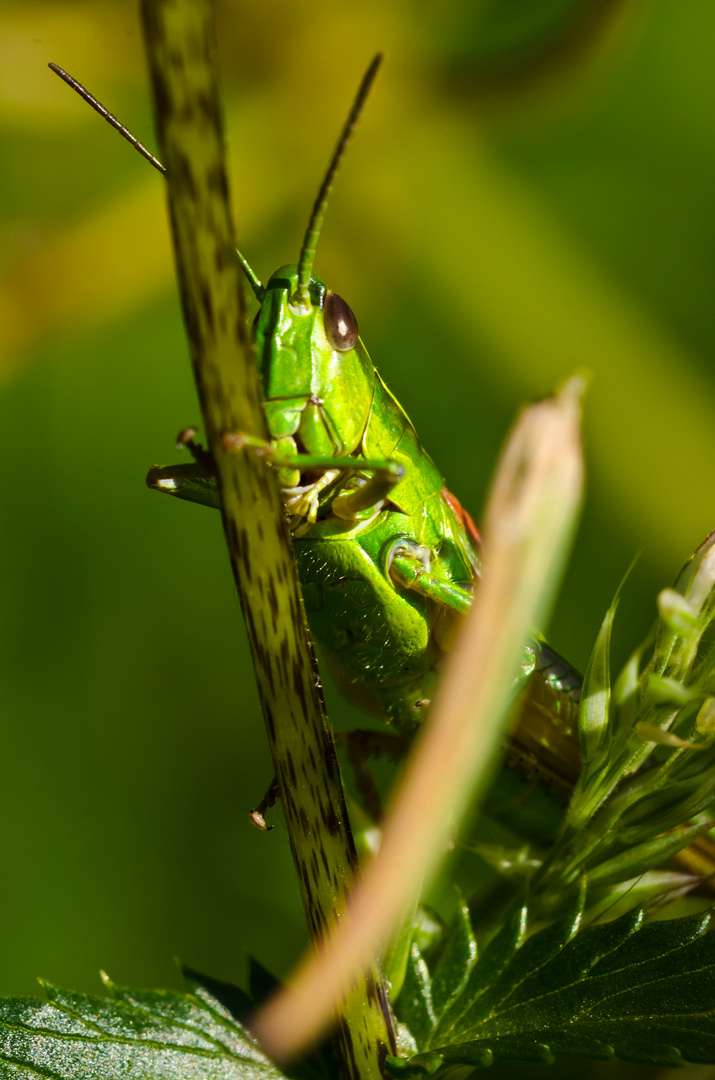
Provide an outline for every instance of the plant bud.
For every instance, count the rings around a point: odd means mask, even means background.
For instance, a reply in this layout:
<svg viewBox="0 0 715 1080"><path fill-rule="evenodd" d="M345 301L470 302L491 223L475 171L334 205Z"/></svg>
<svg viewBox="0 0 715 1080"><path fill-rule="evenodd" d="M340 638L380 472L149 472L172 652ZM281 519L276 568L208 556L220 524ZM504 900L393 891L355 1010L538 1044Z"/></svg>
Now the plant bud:
<svg viewBox="0 0 715 1080"><path fill-rule="evenodd" d="M680 706L688 703L696 694L676 679L657 675L650 675L647 680L646 697L649 703L656 704L664 704Z"/></svg>
<svg viewBox="0 0 715 1080"><path fill-rule="evenodd" d="M698 614L688 599L673 588L666 588L661 591L657 598L657 604L660 617L672 631L685 637L698 627L699 621Z"/></svg>
<svg viewBox="0 0 715 1080"><path fill-rule="evenodd" d="M697 715L695 725L698 732L705 736L711 736L715 735L715 698L709 696L704 702Z"/></svg>
<svg viewBox="0 0 715 1080"><path fill-rule="evenodd" d="M693 610L702 617L709 618L715 605L715 530L703 541L683 568L676 583L676 590L687 598Z"/></svg>

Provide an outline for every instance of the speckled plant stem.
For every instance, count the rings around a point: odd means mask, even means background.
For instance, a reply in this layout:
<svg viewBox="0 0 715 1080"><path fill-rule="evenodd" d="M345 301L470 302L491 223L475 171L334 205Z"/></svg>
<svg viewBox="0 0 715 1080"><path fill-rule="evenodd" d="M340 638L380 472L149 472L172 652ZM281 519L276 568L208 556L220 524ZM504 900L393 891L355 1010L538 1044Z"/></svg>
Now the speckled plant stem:
<svg viewBox="0 0 715 1080"><path fill-rule="evenodd" d="M141 0L162 158L167 170L168 198L184 317L209 446L215 462L223 503L223 520L232 565L246 621L270 745L311 935L318 940L333 917L355 870L355 856L331 731L324 710L277 486L266 464L252 453L228 453L222 436L236 431L267 438L258 381L247 333L242 289L230 214L216 73L212 62L216 54L212 4L207 0ZM338 1008L338 1042L346 1078L379 1078L385 1054L395 1050L381 973L374 967Z"/></svg>

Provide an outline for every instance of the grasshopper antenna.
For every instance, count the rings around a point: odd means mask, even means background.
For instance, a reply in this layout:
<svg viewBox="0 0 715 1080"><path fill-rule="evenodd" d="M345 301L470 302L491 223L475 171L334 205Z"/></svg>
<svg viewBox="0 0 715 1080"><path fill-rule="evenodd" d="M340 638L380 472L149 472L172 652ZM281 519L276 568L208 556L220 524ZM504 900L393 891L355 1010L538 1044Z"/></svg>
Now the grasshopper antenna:
<svg viewBox="0 0 715 1080"><path fill-rule="evenodd" d="M62 68L54 63L48 63L49 68L54 72L117 131L133 146L135 150L161 173L166 175L166 169L160 161L111 113L78 81ZM260 281L243 256L238 252L240 265L258 299L262 300L264 290Z"/></svg>
<svg viewBox="0 0 715 1080"><path fill-rule="evenodd" d="M291 300L294 305L306 309L310 307L308 286L314 262L316 247L335 176L373 83L383 58L383 53L378 53L372 61L363 78L347 120L341 134L312 211L303 242L298 265L298 285Z"/></svg>
<svg viewBox="0 0 715 1080"><path fill-rule="evenodd" d="M63 69L54 63L48 63L49 68L54 72L68 85L74 90L101 116L116 130L151 164L162 174L166 174L166 169L158 159L112 114L79 82Z"/></svg>
<svg viewBox="0 0 715 1080"><path fill-rule="evenodd" d="M265 292L265 289L255 273L241 252L237 250L236 254L239 260L239 264L245 275L258 301L262 303Z"/></svg>

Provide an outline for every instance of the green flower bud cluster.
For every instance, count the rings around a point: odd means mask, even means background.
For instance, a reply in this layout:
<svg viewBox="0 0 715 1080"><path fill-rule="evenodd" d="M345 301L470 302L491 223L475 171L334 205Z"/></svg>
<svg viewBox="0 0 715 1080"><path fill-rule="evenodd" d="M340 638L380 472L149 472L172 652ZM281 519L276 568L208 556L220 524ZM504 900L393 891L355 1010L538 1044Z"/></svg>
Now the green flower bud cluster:
<svg viewBox="0 0 715 1080"><path fill-rule="evenodd" d="M585 883L595 899L606 888L622 891L623 883L654 870L715 825L715 532L704 541L682 569L673 586L658 594L658 620L648 639L635 650L612 688L610 674L610 634L618 597L607 613L587 668L579 724L583 768L569 806L562 834L532 883L546 896L561 897ZM693 876L690 887L700 881Z"/></svg>

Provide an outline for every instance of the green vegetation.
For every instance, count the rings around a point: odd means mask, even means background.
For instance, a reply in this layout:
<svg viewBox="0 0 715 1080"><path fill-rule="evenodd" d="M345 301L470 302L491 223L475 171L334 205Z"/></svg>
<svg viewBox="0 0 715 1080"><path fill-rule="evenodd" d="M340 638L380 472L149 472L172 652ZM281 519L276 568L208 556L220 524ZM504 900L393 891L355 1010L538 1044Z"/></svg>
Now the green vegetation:
<svg viewBox="0 0 715 1080"><path fill-rule="evenodd" d="M12 528L2 537L7 593L3 623L3 697L9 730L3 772L5 889L3 922L14 929L0 973L5 992L30 993L35 972L88 991L100 962L125 984L175 984L167 958L177 952L195 968L238 982L244 945L282 976L302 947L304 931L281 826L267 837L241 826L271 777L250 673L236 664L234 607L224 553L211 517L160 504L142 492L141 478L151 460L166 460L175 429L196 418L171 284L160 182L77 102L63 99L43 64L56 59L90 85L140 134L144 93L134 11L119 4L40 9L24 3L3 16L18 45L6 76L5 264L0 301L5 314L3 424ZM232 149L248 154L238 172L240 205L255 205L255 217L240 224L242 247L265 254L262 276L295 249L325 147L314 148L313 131L330 143L354 81L341 41L363 51L354 69L378 46L389 50L392 67L336 200L320 270L356 307L374 357L462 502L476 506L514 404L584 363L595 374L586 414L592 500L549 640L583 668L607 604L636 546L648 545L622 599L613 650L619 663L653 620L653 598L713 523L710 408L711 146L707 45L709 10L624 9L588 33L559 34L562 48L525 47L539 27L498 25L498 5L451 5L441 19L397 5L329 18L285 10L268 44L262 22L236 4L223 23ZM681 802L700 790L705 756L681 747L672 766ZM627 821L640 835L609 854L614 859L672 825L661 804ZM455 907L447 881L440 881L431 899L447 918ZM329 699L339 727L354 727L357 715ZM692 739L694 697L684 703L682 736ZM574 1050L552 1025L542 1045ZM460 866L462 887L477 888L479 872ZM582 5L548 5L557 23ZM602 963L601 928L592 930L594 964ZM692 1041L664 1041L695 1061ZM483 1029L486 1041L505 1037L498 1026ZM699 942L702 919L692 916L692 936ZM600 724L590 745L598 757ZM295 222L284 208L296 200Z"/></svg>

